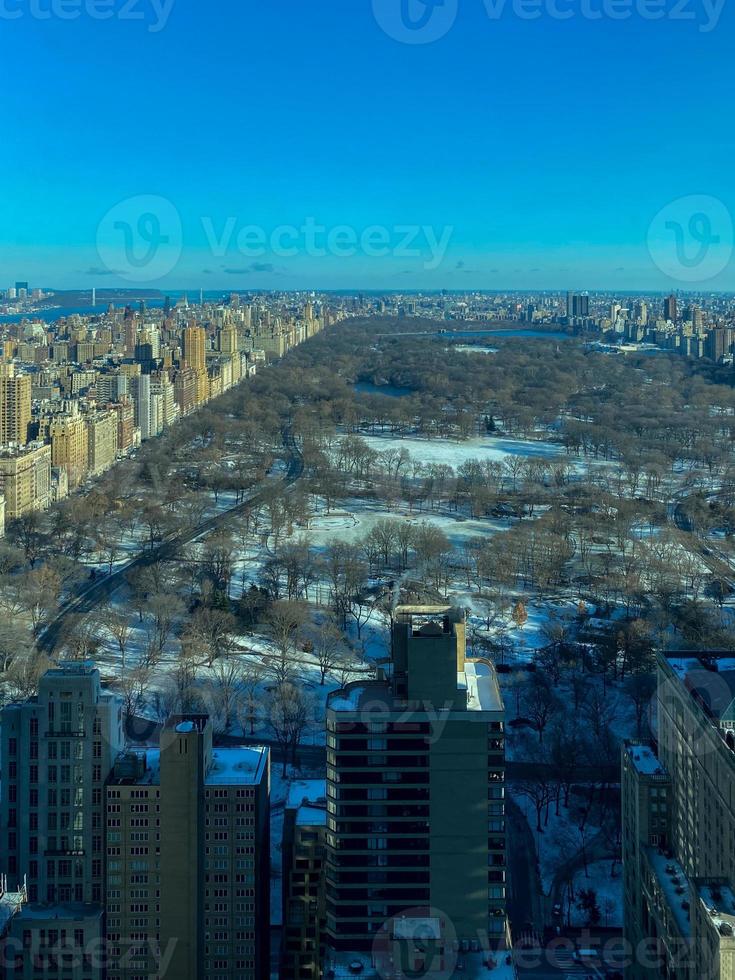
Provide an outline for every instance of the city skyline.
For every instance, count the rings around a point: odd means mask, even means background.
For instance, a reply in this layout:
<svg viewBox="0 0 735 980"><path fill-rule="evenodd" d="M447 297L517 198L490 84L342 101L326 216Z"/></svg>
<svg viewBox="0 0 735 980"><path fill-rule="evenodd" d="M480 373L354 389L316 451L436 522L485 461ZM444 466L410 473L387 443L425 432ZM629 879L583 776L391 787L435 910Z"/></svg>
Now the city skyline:
<svg viewBox="0 0 735 980"><path fill-rule="evenodd" d="M735 205L732 48L735 5L718 0L219 0L0 0L4 76L0 184L0 978L87 980L721 980L735 977Z"/></svg>

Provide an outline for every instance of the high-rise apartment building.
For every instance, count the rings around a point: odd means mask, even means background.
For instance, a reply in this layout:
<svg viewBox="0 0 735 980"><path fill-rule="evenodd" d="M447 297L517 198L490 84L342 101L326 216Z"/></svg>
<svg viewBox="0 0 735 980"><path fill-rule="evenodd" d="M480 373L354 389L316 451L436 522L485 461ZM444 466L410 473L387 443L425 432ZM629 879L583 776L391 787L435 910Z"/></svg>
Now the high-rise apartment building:
<svg viewBox="0 0 735 980"><path fill-rule="evenodd" d="M226 324L219 330L219 349L221 353L228 355L232 355L237 352L238 346L237 330L235 326L230 324Z"/></svg>
<svg viewBox="0 0 735 980"><path fill-rule="evenodd" d="M678 319L678 301L675 294L671 294L664 300L664 316L666 320L670 320L671 322L676 323Z"/></svg>
<svg viewBox="0 0 735 980"><path fill-rule="evenodd" d="M50 669L40 681L38 696L25 703L7 705L2 712L1 734L3 774L0 821L3 831L0 853L2 872L11 888L27 888L28 903L13 917L9 935L22 950L12 967L12 976L30 979L51 973L78 980L100 977L103 928L104 866L104 786L122 742L122 715L120 701L101 691L99 672L91 666L75 663Z"/></svg>
<svg viewBox="0 0 735 980"><path fill-rule="evenodd" d="M622 769L625 936L633 951L627 977L638 980L664 976L673 980L731 977L735 966L735 902L731 885L735 870L735 657L730 653L679 653L660 656L657 702L657 743L648 745L632 743L625 746Z"/></svg>
<svg viewBox="0 0 735 980"><path fill-rule="evenodd" d="M648 323L648 306L646 302L641 300L636 302L634 308L634 318L636 322L644 326Z"/></svg>
<svg viewBox="0 0 735 980"><path fill-rule="evenodd" d="M187 368L177 371L174 381L174 397L179 409L181 416L185 416L194 411L198 403L198 375L192 370Z"/></svg>
<svg viewBox="0 0 735 980"><path fill-rule="evenodd" d="M2 743L3 777L1 809L2 825L10 830L2 848L3 872L12 888L18 887L26 877L29 903L53 904L57 902L101 903L103 899L104 785L122 745L122 713L119 701L101 690L99 671L90 665L70 663L49 670L40 681L38 697L24 703L7 705L2 712Z"/></svg>
<svg viewBox="0 0 735 980"><path fill-rule="evenodd" d="M87 475L89 462L89 435L86 418L79 412L77 402L71 401L67 407L67 413L56 417L49 426L49 436L51 444L52 465L66 470L70 487L77 487Z"/></svg>
<svg viewBox="0 0 735 980"><path fill-rule="evenodd" d="M129 386L129 380L127 376L118 371L112 371L108 373L98 375L95 386L97 394L97 400L102 403L107 402L117 402L123 398L128 394Z"/></svg>
<svg viewBox="0 0 735 980"><path fill-rule="evenodd" d="M171 974L179 980L262 980L269 975L269 901L270 879L269 788L270 774L268 749L251 747L213 748L211 722L202 715L172 717L162 731L160 756L161 836L160 942L163 950L172 945Z"/></svg>
<svg viewBox="0 0 735 980"><path fill-rule="evenodd" d="M88 440L88 467L90 475L97 476L109 469L115 462L118 446L117 438L118 432L118 423L117 414L112 410L97 412L87 418Z"/></svg>
<svg viewBox="0 0 735 980"><path fill-rule="evenodd" d="M589 316L589 295L585 293L579 293L569 292L567 295L567 317L585 317Z"/></svg>
<svg viewBox="0 0 735 980"><path fill-rule="evenodd" d="M25 445L28 438L28 430L31 419L31 376L24 374L18 374L13 364L0 363L0 446L11 444Z"/></svg>
<svg viewBox="0 0 735 980"><path fill-rule="evenodd" d="M269 751L261 747L213 747L211 723L206 715L176 716L163 725L159 749L124 750L121 700L103 692L96 667L72 662L48 671L41 680L37 698L4 707L2 714L3 779L0 806L0 869L3 886L27 892L28 903L16 912L9 927L9 939L20 952L9 965L12 975L29 980L50 973L74 980L139 980L166 976L180 980L262 980L270 974Z"/></svg>
<svg viewBox="0 0 735 980"><path fill-rule="evenodd" d="M506 944L506 853L504 807L504 708L493 664L483 660L466 658L464 614L445 607L399 607L394 618L391 673L370 682L352 684L329 697L327 708L327 779L328 821L326 838L327 944L336 951L371 951L380 932L396 936L408 920L436 930L436 945L476 944L481 936L503 949Z"/></svg>
<svg viewBox="0 0 735 980"><path fill-rule="evenodd" d="M124 332L123 341L125 354L129 357L134 356L138 340L138 328L134 313L129 309L125 311L124 324Z"/></svg>
<svg viewBox="0 0 735 980"><path fill-rule="evenodd" d="M325 955L326 921L326 898L324 868L327 819L327 805L325 780L298 781L293 787L286 802L284 822L282 856L283 866L283 935L280 980L320 980Z"/></svg>
<svg viewBox="0 0 735 980"><path fill-rule="evenodd" d="M139 375L129 379L130 390L135 412L135 424L140 431L140 436L142 441L149 439L154 434L151 425L151 375Z"/></svg>
<svg viewBox="0 0 735 980"><path fill-rule="evenodd" d="M166 373L162 372L161 374L153 377L151 381L151 392L152 398L160 398L160 431L172 426L176 421L178 414L178 407L175 398L174 387Z"/></svg>
<svg viewBox="0 0 735 980"><path fill-rule="evenodd" d="M713 328L706 336L704 344L704 353L706 357L718 363L731 352L733 342L732 329L728 328Z"/></svg>
<svg viewBox="0 0 735 980"><path fill-rule="evenodd" d="M182 353L185 366L197 372L201 372L206 370L206 355L205 351L206 337L204 328L193 325L184 328Z"/></svg>
<svg viewBox="0 0 735 980"><path fill-rule="evenodd" d="M134 406L132 402L127 396L123 396L120 401L112 405L111 408L115 413L117 425L117 440L118 452L125 453L129 451L134 445L135 430L135 415Z"/></svg>
<svg viewBox="0 0 735 980"><path fill-rule="evenodd" d="M12 449L0 449L0 492L5 499L7 521L18 519L32 511L45 509L49 506L50 500L52 454L50 446L33 443L25 447Z"/></svg>
<svg viewBox="0 0 735 980"><path fill-rule="evenodd" d="M267 977L269 970L269 750L258 747L213 748L211 723L205 714L172 717L162 729L160 748L121 755L107 787L107 923L109 950L108 980L124 980L163 975L183 980L244 980Z"/></svg>

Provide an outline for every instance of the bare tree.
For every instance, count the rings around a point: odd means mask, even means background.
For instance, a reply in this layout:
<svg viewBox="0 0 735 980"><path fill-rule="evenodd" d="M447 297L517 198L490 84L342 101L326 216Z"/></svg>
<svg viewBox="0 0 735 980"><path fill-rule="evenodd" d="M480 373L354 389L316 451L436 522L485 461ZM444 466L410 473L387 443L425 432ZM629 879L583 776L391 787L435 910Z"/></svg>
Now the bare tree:
<svg viewBox="0 0 735 980"><path fill-rule="evenodd" d="M524 709L528 716L534 724L539 736L539 742L543 743L544 733L551 718L560 705L550 685L542 675L532 673L530 682L524 697Z"/></svg>
<svg viewBox="0 0 735 980"><path fill-rule="evenodd" d="M657 687L656 676L649 674L633 674L627 678L624 684L624 691L632 703L635 711L637 737L641 739L643 732L643 724L646 712L650 706Z"/></svg>
<svg viewBox="0 0 735 980"><path fill-rule="evenodd" d="M515 788L518 795L525 797L532 803L536 817L536 829L538 833L543 833L542 819L544 812L549 806L553 799L553 788L549 778L541 766L538 777L520 782Z"/></svg>
<svg viewBox="0 0 735 980"><path fill-rule="evenodd" d="M182 644L187 654L196 660L204 659L210 669L218 659L232 652L234 645L233 635L235 630L235 621L232 615L224 611L202 606L195 613L182 634Z"/></svg>
<svg viewBox="0 0 735 980"><path fill-rule="evenodd" d="M271 669L279 686L284 684L290 676L293 664L299 659L299 646L304 628L308 620L308 609L303 603L280 600L271 606L266 617L267 631L275 649L275 655L271 663Z"/></svg>
<svg viewBox="0 0 735 980"><path fill-rule="evenodd" d="M126 664L126 653L130 637L131 629L129 618L123 612L112 607L107 607L102 614L102 623L104 627L112 637L117 645L121 660L122 673L125 674Z"/></svg>
<svg viewBox="0 0 735 980"><path fill-rule="evenodd" d="M258 695L258 690L264 679L264 669L259 665L249 661L243 668L241 680L242 696L239 701L239 718L244 734L248 728L250 737L255 734L255 726L258 721L261 704Z"/></svg>
<svg viewBox="0 0 735 980"><path fill-rule="evenodd" d="M215 731L225 733L229 732L238 715L242 698L241 686L242 682L242 665L239 658L232 656L224 656L215 660L210 669L210 675L205 695Z"/></svg>
<svg viewBox="0 0 735 980"><path fill-rule="evenodd" d="M307 697L303 691L288 681L280 684L271 692L268 703L268 714L277 741L282 750L283 764L283 776L287 776L287 766L289 754L294 765L296 765L298 748L309 720L309 705Z"/></svg>
<svg viewBox="0 0 735 980"><path fill-rule="evenodd" d="M308 629L307 634L320 670L320 685L324 685L328 674L338 665L345 648L343 635L334 622L328 620L324 623L315 625Z"/></svg>

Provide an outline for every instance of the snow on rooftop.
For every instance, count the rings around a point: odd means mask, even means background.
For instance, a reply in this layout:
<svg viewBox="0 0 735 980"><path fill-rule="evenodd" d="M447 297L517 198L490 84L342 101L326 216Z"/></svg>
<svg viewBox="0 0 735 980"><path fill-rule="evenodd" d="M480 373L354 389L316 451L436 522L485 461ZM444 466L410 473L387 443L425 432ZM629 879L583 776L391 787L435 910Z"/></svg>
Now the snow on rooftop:
<svg viewBox="0 0 735 980"><path fill-rule="evenodd" d="M723 937L732 938L735 933L735 895L730 884L706 884L700 883L697 888L700 900L713 925Z"/></svg>
<svg viewBox="0 0 735 980"><path fill-rule="evenodd" d="M7 925L12 917L23 905L26 900L25 892L3 892L0 896L0 936L2 936Z"/></svg>
<svg viewBox="0 0 735 980"><path fill-rule="evenodd" d="M636 769L641 775L654 775L665 774L665 771L657 757L650 747L643 745L629 745L627 749L628 754Z"/></svg>
<svg viewBox="0 0 735 980"><path fill-rule="evenodd" d="M319 807L307 804L299 807L296 816L296 824L302 826L326 826L327 822L327 817L326 802L325 800L323 807Z"/></svg>
<svg viewBox="0 0 735 980"><path fill-rule="evenodd" d="M205 781L207 785L255 784L260 782L264 773L268 756L268 751L267 747L239 746L230 748L216 748L212 754L212 764L207 774Z"/></svg>
<svg viewBox="0 0 735 980"><path fill-rule="evenodd" d="M466 660L465 665L465 671L458 674L458 689L467 689L467 710L503 710L503 704L495 672L491 665L482 661Z"/></svg>
<svg viewBox="0 0 735 980"><path fill-rule="evenodd" d="M690 888L689 881L680 863L651 847L646 847L646 853L648 862L659 884L663 894L675 920L681 936L689 937L691 933L690 915L689 908Z"/></svg>
<svg viewBox="0 0 735 980"><path fill-rule="evenodd" d="M464 980L473 980L478 977L484 980L516 980L517 976L510 952L500 952L475 951L467 953L461 952L457 954L456 964L446 963L441 973L444 977L460 977ZM363 952L332 952L327 957L327 973L334 980L377 980L386 976L386 968L384 964L376 965L371 954Z"/></svg>
<svg viewBox="0 0 735 980"><path fill-rule="evenodd" d="M674 672L683 678L693 669L701 666L700 662L697 658L691 657L667 657L668 664Z"/></svg>
<svg viewBox="0 0 735 980"><path fill-rule="evenodd" d="M329 699L328 705L332 710L349 712L359 710L360 700L365 691L364 687L358 685L344 689Z"/></svg>
<svg viewBox="0 0 735 980"><path fill-rule="evenodd" d="M90 919L98 920L102 918L103 912L101 905L81 903L56 903L49 905L35 904L31 906L24 904L18 911L18 919L36 921L40 919L55 921L83 922Z"/></svg>
<svg viewBox="0 0 735 980"><path fill-rule="evenodd" d="M286 809L295 809L305 803L313 803L322 799L326 799L326 779L322 778L295 780L289 787L286 805Z"/></svg>

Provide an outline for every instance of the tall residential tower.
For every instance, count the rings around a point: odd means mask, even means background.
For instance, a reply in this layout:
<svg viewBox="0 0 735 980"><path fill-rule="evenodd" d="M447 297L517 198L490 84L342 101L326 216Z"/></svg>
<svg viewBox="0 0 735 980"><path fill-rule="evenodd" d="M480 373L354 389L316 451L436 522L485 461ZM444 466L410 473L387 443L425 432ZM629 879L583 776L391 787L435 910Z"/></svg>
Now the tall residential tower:
<svg viewBox="0 0 735 980"><path fill-rule="evenodd" d="M328 821L326 838L327 944L336 951L371 951L385 939L389 946L407 921L436 932L437 948L451 950L456 942L475 945L482 936L503 949L506 939L506 852L504 810L504 709L494 669L490 662L466 658L464 614L444 607L398 607L392 634L392 665L390 673L372 682L352 684L330 696L327 707L327 789Z"/></svg>

